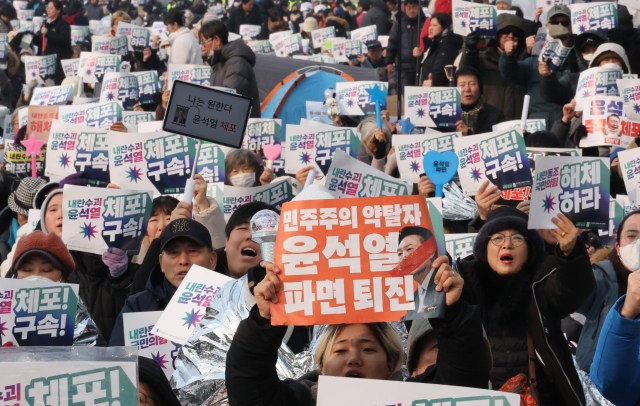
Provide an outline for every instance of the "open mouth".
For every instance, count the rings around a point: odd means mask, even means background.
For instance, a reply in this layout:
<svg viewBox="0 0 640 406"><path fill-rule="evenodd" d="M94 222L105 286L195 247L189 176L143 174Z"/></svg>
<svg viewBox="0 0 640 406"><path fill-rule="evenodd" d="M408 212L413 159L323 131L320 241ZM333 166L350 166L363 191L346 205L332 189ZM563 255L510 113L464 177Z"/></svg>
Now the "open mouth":
<svg viewBox="0 0 640 406"><path fill-rule="evenodd" d="M363 376L358 372L354 371L350 371L345 374L345 377L356 378L363 378Z"/></svg>
<svg viewBox="0 0 640 406"><path fill-rule="evenodd" d="M513 256L510 254L505 253L500 256L500 262L507 265L512 263L513 261Z"/></svg>
<svg viewBox="0 0 640 406"><path fill-rule="evenodd" d="M243 257L250 258L254 258L258 255L257 254L256 250L250 247L246 247L241 250L241 254Z"/></svg>

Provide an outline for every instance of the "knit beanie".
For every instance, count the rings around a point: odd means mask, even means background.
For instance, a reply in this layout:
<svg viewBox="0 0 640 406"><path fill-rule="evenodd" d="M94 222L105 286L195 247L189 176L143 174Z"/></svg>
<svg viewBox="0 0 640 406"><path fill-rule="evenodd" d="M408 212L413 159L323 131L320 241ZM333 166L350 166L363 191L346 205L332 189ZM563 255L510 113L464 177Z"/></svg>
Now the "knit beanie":
<svg viewBox="0 0 640 406"><path fill-rule="evenodd" d="M70 275L75 269L75 264L68 250L62 240L55 233L47 234L40 231L35 231L30 234L20 239L17 245L11 270L12 274L16 275L18 270L29 254L38 253L48 258L56 268L62 272L64 281L68 281Z"/></svg>

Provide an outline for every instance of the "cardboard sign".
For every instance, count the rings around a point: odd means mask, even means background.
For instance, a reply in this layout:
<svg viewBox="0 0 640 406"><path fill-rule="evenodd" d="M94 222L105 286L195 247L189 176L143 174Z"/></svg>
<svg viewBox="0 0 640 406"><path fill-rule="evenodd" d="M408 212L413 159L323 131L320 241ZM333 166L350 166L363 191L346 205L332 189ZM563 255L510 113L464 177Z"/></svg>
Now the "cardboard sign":
<svg viewBox="0 0 640 406"><path fill-rule="evenodd" d="M579 34L589 30L594 30L605 36L608 35L608 30L618 28L618 17L617 4L614 2L596 2L592 3L573 4L569 5L571 11L572 31Z"/></svg>
<svg viewBox="0 0 640 406"><path fill-rule="evenodd" d="M618 96L617 80L622 78L623 71L619 68L595 67L581 72L576 90L575 101L576 99L576 111L582 111L583 107L583 99L593 96Z"/></svg>
<svg viewBox="0 0 640 406"><path fill-rule="evenodd" d="M412 185L404 181L390 176L352 157L348 154L341 150L337 150L326 178L325 185L330 194L337 198L375 197L382 196L399 196L412 194Z"/></svg>
<svg viewBox="0 0 640 406"><path fill-rule="evenodd" d="M377 85L381 91L388 92L388 85L386 82L364 81L358 82L338 82L336 85L336 90L339 114L351 116L376 115L376 110L375 103L371 103L369 94L366 89L371 89ZM382 110L386 109L386 99L385 105L380 107Z"/></svg>
<svg viewBox="0 0 640 406"><path fill-rule="evenodd" d="M102 84L102 90L100 94L100 103L118 101L122 103L123 109L128 110L133 110L133 106L139 102L139 88L137 76L129 73L118 73L114 72L105 74Z"/></svg>
<svg viewBox="0 0 640 406"><path fill-rule="evenodd" d="M112 189L65 185L63 195L63 206L62 210L63 222L62 239L69 249L101 255L111 247L119 248L129 255L134 255L138 253L143 239L145 237L152 206L153 192L141 190Z"/></svg>
<svg viewBox="0 0 640 406"><path fill-rule="evenodd" d="M116 37L125 36L128 40L128 49L132 52L141 52L150 45L150 31L146 28L121 21L117 25Z"/></svg>
<svg viewBox="0 0 640 406"><path fill-rule="evenodd" d="M21 280L2 278L0 282L0 323L2 334L0 338L2 345L11 342L15 346L71 346L73 342L75 321L77 306L79 285L75 284Z"/></svg>
<svg viewBox="0 0 640 406"><path fill-rule="evenodd" d="M128 111L124 111L122 117L122 123L138 126L138 124L145 122L155 122L155 113L151 112Z"/></svg>
<svg viewBox="0 0 640 406"><path fill-rule="evenodd" d="M275 262L283 272L280 277L282 289L278 292L278 303L271 305L271 325L301 325L359 323L394 321L444 316L444 292L435 292L433 281L435 273L431 266L432 260L445 253L438 253L435 233L424 196L397 196L393 197L299 201L283 205L276 244ZM404 231L403 240L399 242L399 234Z"/></svg>
<svg viewBox="0 0 640 406"><path fill-rule="evenodd" d="M495 132L454 139L454 148L459 160L458 172L462 188L465 194L471 196L475 195L483 181L488 180L502 190L530 186L532 181L529 163L526 157L526 151L523 137L518 130L512 130L505 132Z"/></svg>
<svg viewBox="0 0 640 406"><path fill-rule="evenodd" d="M92 44L91 53L100 53L125 56L128 52L128 42L127 37L123 36L116 37L104 36L92 36L91 40Z"/></svg>
<svg viewBox="0 0 640 406"><path fill-rule="evenodd" d="M535 161L536 173L533 185L529 218L529 229L557 229L551 219L561 213L568 217L577 228L596 229L608 229L609 217L610 175L608 158L568 157L537 157Z"/></svg>
<svg viewBox="0 0 640 406"><path fill-rule="evenodd" d="M492 126L492 131L496 132L497 131L502 132L510 130L515 129L522 133L522 120L512 120L497 124ZM525 131L530 134L539 131L546 131L546 119L528 119L525 124Z"/></svg>
<svg viewBox="0 0 640 406"><path fill-rule="evenodd" d="M209 269L204 268L194 264L185 277L157 322L151 331L153 334L182 345L187 341L205 314L207 306L213 295L217 294L223 285L233 279Z"/></svg>
<svg viewBox="0 0 640 406"><path fill-rule="evenodd" d="M287 36L271 41L272 47L277 57L282 57L301 54L303 53L302 44L302 38L297 34Z"/></svg>
<svg viewBox="0 0 640 406"><path fill-rule="evenodd" d="M65 105L70 97L73 89L73 85L63 85L65 86L41 87L35 88L31 99L29 105L41 106L50 105Z"/></svg>
<svg viewBox="0 0 640 406"><path fill-rule="evenodd" d="M247 188L224 185L224 195L221 206L226 222L231 216L241 205L255 201L261 201L280 209L283 203L290 201L293 197L292 178L288 178L283 181L274 182L270 184L256 187L251 187Z"/></svg>
<svg viewBox="0 0 640 406"><path fill-rule="evenodd" d="M635 148L618 152L619 163L628 197L631 207L637 207L640 203L640 150Z"/></svg>
<svg viewBox="0 0 640 406"><path fill-rule="evenodd" d="M602 229L598 230L599 239L603 246L614 249L617 242L616 236L621 222L624 217L624 209L620 203L614 199L610 197L609 218L609 224L608 229Z"/></svg>
<svg viewBox="0 0 640 406"><path fill-rule="evenodd" d="M250 41L246 44L250 47L254 53L259 54L266 54L274 52L269 41L267 40L262 40L260 41Z"/></svg>
<svg viewBox="0 0 640 406"><path fill-rule="evenodd" d="M121 63L121 57L118 55L107 55L100 53L94 53L82 52L80 56L80 60L78 68L78 76L82 77L84 83L92 83L101 82L106 73L115 72L119 72Z"/></svg>
<svg viewBox="0 0 640 406"><path fill-rule="evenodd" d="M359 40L363 42L367 46L371 45L377 41L378 37L377 29L375 25L365 27L350 31L350 38L353 40Z"/></svg>
<svg viewBox="0 0 640 406"><path fill-rule="evenodd" d="M203 86L211 86L211 81L212 68L208 66L184 64L169 64L168 68L167 85L167 89L171 88L174 80L179 80Z"/></svg>
<svg viewBox="0 0 640 406"><path fill-rule="evenodd" d="M154 94L162 91L159 83L157 71L144 71L142 72L133 72L132 75L136 76L139 88L138 90L139 102L141 105L150 104L154 104Z"/></svg>
<svg viewBox="0 0 640 406"><path fill-rule="evenodd" d="M51 128L51 121L58 118L59 110L59 106L30 106L28 109L27 134L35 134L36 138L39 140L47 142Z"/></svg>
<svg viewBox="0 0 640 406"><path fill-rule="evenodd" d="M538 60L541 62L545 62L551 72L557 71L564 63L572 48L573 47L565 47L560 39L554 38L547 36L544 42L544 45L540 51Z"/></svg>
<svg viewBox="0 0 640 406"><path fill-rule="evenodd" d="M54 80L56 71L57 55L50 55L48 56L25 56L25 68L26 82L27 84L34 79L39 83L44 84L44 80L50 79Z"/></svg>
<svg viewBox="0 0 640 406"><path fill-rule="evenodd" d="M445 234L446 248L447 253L453 258L454 262L460 259L464 259L468 256L473 254L473 248L477 233L464 233L460 234Z"/></svg>
<svg viewBox="0 0 640 406"><path fill-rule="evenodd" d="M163 124L163 130L169 132L185 135L196 138L235 148L240 148L251 110L251 98L181 81L174 81L169 101L167 106Z"/></svg>
<svg viewBox="0 0 640 406"><path fill-rule="evenodd" d="M259 25L241 24L239 28L239 33L243 38L245 40L251 40L253 39L260 34L261 30L261 26Z"/></svg>
<svg viewBox="0 0 640 406"><path fill-rule="evenodd" d="M430 87L413 87L405 86L404 111L405 117L409 117L414 125L422 127L427 127L451 129L455 129L457 122L461 120L461 103L460 88Z"/></svg>
<svg viewBox="0 0 640 406"><path fill-rule="evenodd" d="M122 115L123 111L121 102L116 101L111 102L97 103L92 103L59 107L59 118L61 121L73 124L77 124L104 129L109 129L113 123L122 120Z"/></svg>
<svg viewBox="0 0 640 406"><path fill-rule="evenodd" d="M336 37L335 32L335 27L327 27L311 31L312 41L314 48L320 48L324 45L325 41Z"/></svg>
<svg viewBox="0 0 640 406"><path fill-rule="evenodd" d="M490 5L481 5L471 2L457 0L453 0L453 7L452 11L453 21L453 27L454 33L465 36L476 30L481 38L490 39L497 39L497 7Z"/></svg>
<svg viewBox="0 0 640 406"><path fill-rule="evenodd" d="M392 144L395 149L396 160L399 172L402 179L418 182L421 174L425 172L423 165L423 157L430 151L444 152L453 150L453 140L458 137L462 137L460 132L447 133L404 135L400 134L392 136Z"/></svg>
<svg viewBox="0 0 640 406"><path fill-rule="evenodd" d="M71 59L67 60L61 60L61 63L65 77L73 77L78 76L79 60L80 59Z"/></svg>

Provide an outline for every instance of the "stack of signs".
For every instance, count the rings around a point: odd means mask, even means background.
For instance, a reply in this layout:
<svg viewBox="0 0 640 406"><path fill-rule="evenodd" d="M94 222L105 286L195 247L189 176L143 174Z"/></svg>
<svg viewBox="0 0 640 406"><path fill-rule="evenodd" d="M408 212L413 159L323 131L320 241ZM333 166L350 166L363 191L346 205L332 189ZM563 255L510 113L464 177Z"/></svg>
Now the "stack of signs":
<svg viewBox="0 0 640 406"><path fill-rule="evenodd" d="M454 33L465 36L475 31L479 34L480 38L493 39L497 39L497 7L490 5L482 5L470 2L459 0L453 0L453 7L452 9Z"/></svg>
<svg viewBox="0 0 640 406"><path fill-rule="evenodd" d="M511 130L503 133L498 132L476 135L472 137L454 138L454 148L459 160L458 172L463 192L467 195L472 196L476 194L480 186L487 180L498 186L499 190L504 190L529 186L533 184L523 136L516 130Z"/></svg>
<svg viewBox="0 0 640 406"><path fill-rule="evenodd" d="M618 14L616 2L599 2L593 3L572 4L569 6L571 10L572 32L579 34L589 30L594 30L603 36L607 36L609 30L618 28Z"/></svg>
<svg viewBox="0 0 640 406"><path fill-rule="evenodd" d="M82 125L70 124L53 119L47 147L46 170L45 175L57 179L61 179L78 172L85 172L90 185L106 186L110 179L109 170L108 147L106 136L107 131Z"/></svg>
<svg viewBox="0 0 640 406"><path fill-rule="evenodd" d="M299 34L287 36L278 39L271 42L276 56L280 57L284 57L294 55L302 54L303 52L302 40Z"/></svg>
<svg viewBox="0 0 640 406"><path fill-rule="evenodd" d="M444 152L453 150L453 140L462 134L458 132L444 134L440 133L407 135L394 135L392 139L392 144L395 150L396 161L401 178L415 182L420 181L420 174L424 174L423 161L424 156L430 151Z"/></svg>
<svg viewBox="0 0 640 406"><path fill-rule="evenodd" d="M325 41L336 37L335 32L335 27L327 27L311 31L312 40L313 44L313 48L321 48L325 43Z"/></svg>
<svg viewBox="0 0 640 406"><path fill-rule="evenodd" d="M160 87L158 78L157 71L144 71L142 72L133 72L132 74L137 77L137 79L139 90L138 94L139 96L139 103L142 105L155 103L153 97L156 92L161 92L161 87Z"/></svg>
<svg viewBox="0 0 640 406"><path fill-rule="evenodd" d="M120 21L117 28L116 37L125 36L128 40L128 49L132 52L141 52L150 45L150 31L146 28Z"/></svg>
<svg viewBox="0 0 640 406"><path fill-rule="evenodd" d="M109 129L113 123L122 120L122 114L123 110L121 102L106 102L102 103L93 103L59 107L59 119L64 122L68 123L77 124L105 129Z"/></svg>
<svg viewBox="0 0 640 406"><path fill-rule="evenodd" d="M68 185L64 186L62 214L63 218L63 226L62 239L69 249L101 255L109 248L118 248L124 251L128 255L134 255L138 253L143 239L145 237L148 223L151 214L153 191L99 188Z"/></svg>
<svg viewBox="0 0 640 406"><path fill-rule="evenodd" d="M564 214L577 228L594 229L609 229L609 209L610 187L609 158L569 157L536 157L536 173L532 193L529 218L529 229L556 229L557 227L551 220L560 213Z"/></svg>
<svg viewBox="0 0 640 406"><path fill-rule="evenodd" d="M620 203L614 199L610 197L609 218L609 222L608 229L602 229L598 230L599 239L603 246L613 249L617 242L616 238L619 226L624 216L624 209ZM613 170L618 170L614 168Z"/></svg>
<svg viewBox="0 0 640 406"><path fill-rule="evenodd" d="M183 193L186 181L191 175L196 148L196 140L185 136L166 133L130 133L108 132L110 178L112 183L118 184L121 188L139 188L154 191L154 195L160 194ZM196 172L202 176L207 183L224 182L225 176L224 153L219 145L206 143L201 146Z"/></svg>
<svg viewBox="0 0 640 406"><path fill-rule="evenodd" d="M635 210L640 204L640 149L636 148L632 148L618 153L620 169L622 173L622 177L624 181L631 207Z"/></svg>
<svg viewBox="0 0 640 406"><path fill-rule="evenodd" d="M457 233L455 234L445 234L446 250L449 255L453 258L453 261L466 258L468 256L473 254L473 248L477 233Z"/></svg>
<svg viewBox="0 0 640 406"><path fill-rule="evenodd" d="M167 89L170 89L174 80L179 80L203 86L210 86L211 81L212 68L208 66L185 64L169 64L168 69L168 78Z"/></svg>
<svg viewBox="0 0 640 406"><path fill-rule="evenodd" d="M363 42L367 47L377 42L378 38L377 29L375 25L368 26L358 29L351 31L350 36L351 40L359 40Z"/></svg>
<svg viewBox="0 0 640 406"><path fill-rule="evenodd" d="M124 111L122 117L122 122L129 125L133 125L137 127L139 123L147 122L151 122L155 121L155 112L150 112L142 111L144 112L136 111Z"/></svg>
<svg viewBox="0 0 640 406"><path fill-rule="evenodd" d="M65 105L71 96L71 92L73 91L73 85L63 85L65 86L41 87L35 88L32 96L29 105L37 105L41 106L48 105Z"/></svg>
<svg viewBox="0 0 640 406"><path fill-rule="evenodd" d="M325 187L331 195L337 198L348 198L410 195L412 191L412 185L403 180L392 177L352 157L341 150L337 150L335 155L325 181Z"/></svg>
<svg viewBox="0 0 640 406"><path fill-rule="evenodd" d="M613 68L605 67L594 67L581 72L580 74L575 96L576 104L575 111L582 111L583 107L583 99L589 97L598 95L607 96L618 96L618 91L617 80L622 78L623 72L621 68L617 67Z"/></svg>
<svg viewBox="0 0 640 406"><path fill-rule="evenodd" d="M534 56L539 56L541 53L544 46L546 42L548 32L546 27L540 27L537 32L536 35L533 47L531 51L531 55Z"/></svg>
<svg viewBox="0 0 640 406"><path fill-rule="evenodd" d="M73 284L37 281L31 281L1 278L0 283L0 331L2 331L1 344L11 343L15 346L71 346L73 342L79 285Z"/></svg>
<svg viewBox="0 0 640 406"><path fill-rule="evenodd" d="M65 77L73 77L78 76L78 71L80 59L70 59L68 60L61 60L61 63L63 71L65 75Z"/></svg>
<svg viewBox="0 0 640 406"><path fill-rule="evenodd" d="M128 44L127 37L123 36L116 37L102 36L92 36L91 40L92 44L91 53L100 53L118 55L125 56L128 52Z"/></svg>
<svg viewBox="0 0 640 406"><path fill-rule="evenodd" d="M268 145L282 145L282 132L281 119L264 119L250 118L248 122L242 146L243 149L247 149L253 151L259 151L260 156L264 156L263 148ZM273 162L271 167L277 174L282 175L285 173L278 174L284 170L284 160L282 156Z"/></svg>
<svg viewBox="0 0 640 406"><path fill-rule="evenodd" d="M516 129L522 133L522 120L512 120L497 124L492 126L492 131L496 132L497 131L502 132L507 131L512 129ZM525 131L530 134L539 131L546 131L546 119L528 119L525 123Z"/></svg>
<svg viewBox="0 0 640 406"><path fill-rule="evenodd" d="M411 123L416 126L449 129L455 129L457 122L461 120L461 101L460 88L430 87L411 87L407 86L405 89L404 107L405 117L411 118Z"/></svg>
<svg viewBox="0 0 640 406"><path fill-rule="evenodd" d="M336 89L339 114L351 116L376 115L376 109L375 103L371 103L369 94L366 89L371 89L377 85L381 91L388 93L388 84L385 82L363 81L357 82L337 82ZM380 107L381 110L386 109L386 99L385 105Z"/></svg>
<svg viewBox="0 0 640 406"><path fill-rule="evenodd" d="M139 90L137 76L129 73L105 73L100 96L100 103L115 101L120 101L125 110L133 110L134 105L138 104L139 98L138 94Z"/></svg>
<svg viewBox="0 0 640 406"><path fill-rule="evenodd" d="M321 126L313 127L298 125L287 125L286 132L286 143L283 154L285 161L285 173L294 174L305 167L313 166L319 174L328 175L330 165L335 153L339 148L356 159L360 146L360 139L354 128L341 128L333 129L329 126Z"/></svg>
<svg viewBox="0 0 640 406"><path fill-rule="evenodd" d="M588 135L580 140L580 147L607 146L613 146L626 148L637 135L640 129L640 123L633 123L624 116L623 103L622 98L617 96L596 96L582 99L583 109L583 123L586 128Z"/></svg>
<svg viewBox="0 0 640 406"><path fill-rule="evenodd" d="M619 94L623 101L624 105L625 115L634 120L640 120L640 79L632 78L617 79L617 83Z"/></svg>
<svg viewBox="0 0 640 406"><path fill-rule="evenodd" d="M544 45L539 55L538 60L547 64L550 71L554 72L562 66L572 48L572 47L565 47L560 39L547 36L545 40ZM546 28L544 27L540 29Z"/></svg>
<svg viewBox="0 0 640 406"><path fill-rule="evenodd" d="M280 210L283 203L290 201L293 197L292 177L286 177L284 180L270 183L262 186L245 188L245 187L224 186L224 195L221 206L226 222L231 216L241 205L255 201L260 201L275 207Z"/></svg>
<svg viewBox="0 0 640 406"><path fill-rule="evenodd" d="M106 73L115 72L120 72L121 57L118 55L107 55L100 53L94 53L82 52L80 56L80 60L78 68L78 76L82 77L84 83L94 83L101 82Z"/></svg>
<svg viewBox="0 0 640 406"><path fill-rule="evenodd" d="M71 41L72 45L78 46L82 45L87 38L90 33L88 26L71 26Z"/></svg>
<svg viewBox="0 0 640 406"><path fill-rule="evenodd" d="M25 67L26 83L28 83L34 79L39 83L44 83L45 80L50 79L54 80L56 71L57 55L50 55L48 56L25 56Z"/></svg>
<svg viewBox="0 0 640 406"><path fill-rule="evenodd" d="M243 38L243 39L248 41L252 40L260 34L261 30L261 26L259 25L242 24L239 28L239 33Z"/></svg>
<svg viewBox="0 0 640 406"><path fill-rule="evenodd" d="M267 54L273 52L270 42L267 40L263 40L259 41L250 41L246 44L250 47L254 53L259 54Z"/></svg>

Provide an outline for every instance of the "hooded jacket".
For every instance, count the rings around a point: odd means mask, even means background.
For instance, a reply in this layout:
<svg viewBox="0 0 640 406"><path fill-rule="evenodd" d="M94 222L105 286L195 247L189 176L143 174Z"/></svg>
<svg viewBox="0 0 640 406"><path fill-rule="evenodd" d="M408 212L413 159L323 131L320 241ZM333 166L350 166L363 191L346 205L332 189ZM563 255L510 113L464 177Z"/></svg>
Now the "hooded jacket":
<svg viewBox="0 0 640 406"><path fill-rule="evenodd" d="M439 35L432 39L424 38L424 48L427 50L422 60L421 71L421 75L418 84L420 87L424 80L428 80L430 74L432 74L432 86L437 87L449 87L449 81L444 70L445 66L453 64L459 53L463 45L463 38L459 35L455 34L448 30L448 32Z"/></svg>
<svg viewBox="0 0 640 406"><path fill-rule="evenodd" d="M202 54L201 49L196 38L187 27L181 27L178 31L174 32L169 35L169 40L171 47L168 62L168 64L189 64L202 65Z"/></svg>
<svg viewBox="0 0 640 406"><path fill-rule="evenodd" d="M362 28L373 25L375 25L377 30L377 35L388 35L390 28L390 20L391 14L386 4L381 0L372 0L370 9L363 17L360 26Z"/></svg>
<svg viewBox="0 0 640 406"><path fill-rule="evenodd" d="M208 59L212 68L211 81L211 86L220 86L234 89L241 95L252 98L251 111L250 117L255 118L259 118L261 114L260 107L260 99L256 77L253 68L255 65L256 57L253 51L241 39L227 43L222 49L214 52L213 56Z"/></svg>

